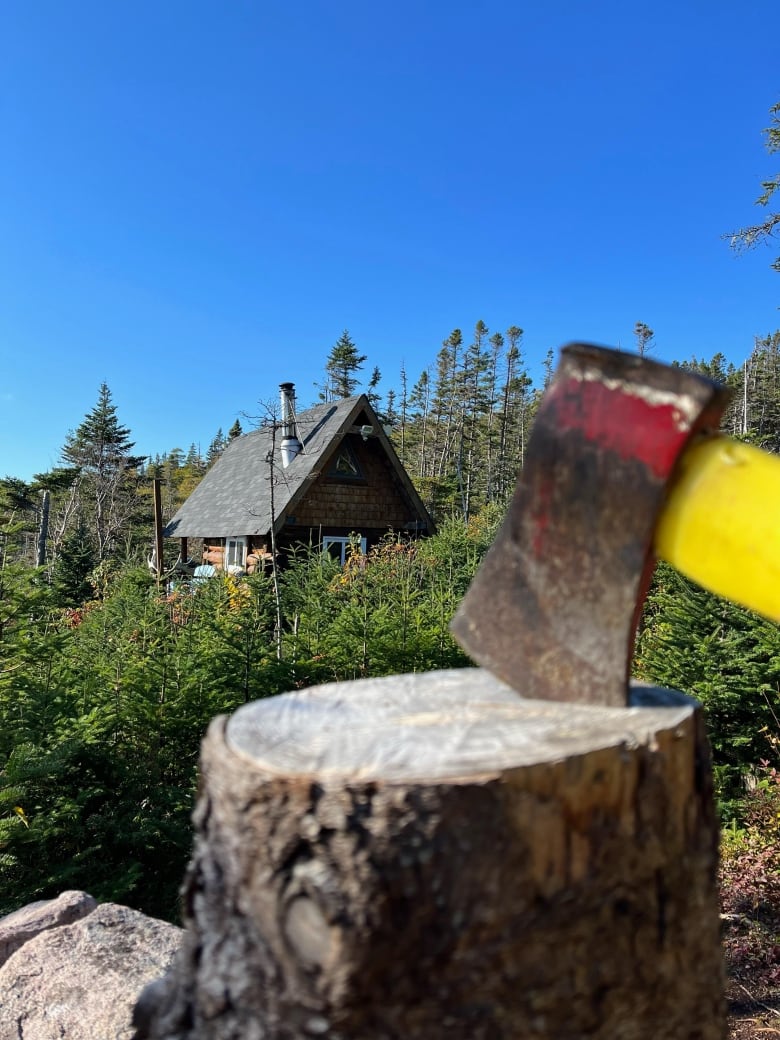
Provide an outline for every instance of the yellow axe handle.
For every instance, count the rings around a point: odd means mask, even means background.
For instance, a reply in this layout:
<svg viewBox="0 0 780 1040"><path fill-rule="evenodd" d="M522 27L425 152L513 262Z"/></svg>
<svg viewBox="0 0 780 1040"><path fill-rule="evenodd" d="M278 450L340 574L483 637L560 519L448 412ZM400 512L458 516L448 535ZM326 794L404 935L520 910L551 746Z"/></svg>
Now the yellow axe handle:
<svg viewBox="0 0 780 1040"><path fill-rule="evenodd" d="M780 621L780 458L724 436L703 439L688 449L680 462L679 478L672 488L655 535L656 554L709 590L750 608L776 621Z"/></svg>

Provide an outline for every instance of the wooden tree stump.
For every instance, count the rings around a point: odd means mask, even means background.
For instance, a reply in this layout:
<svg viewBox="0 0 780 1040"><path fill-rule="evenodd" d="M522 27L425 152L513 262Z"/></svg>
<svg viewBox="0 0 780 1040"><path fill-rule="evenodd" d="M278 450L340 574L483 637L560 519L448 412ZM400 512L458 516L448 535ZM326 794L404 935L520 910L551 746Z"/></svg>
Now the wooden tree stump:
<svg viewBox="0 0 780 1040"><path fill-rule="evenodd" d="M707 743L698 706L680 693L634 686L631 708L605 708L524 700L481 669L467 669L323 686L253 703L212 723L203 747L195 849L185 885L186 940L174 972L145 992L136 1011L137 1038L248 1040L359 1040L521 1040L525 1038L623 1040L708 1040L725 1036L716 874L717 838Z"/></svg>

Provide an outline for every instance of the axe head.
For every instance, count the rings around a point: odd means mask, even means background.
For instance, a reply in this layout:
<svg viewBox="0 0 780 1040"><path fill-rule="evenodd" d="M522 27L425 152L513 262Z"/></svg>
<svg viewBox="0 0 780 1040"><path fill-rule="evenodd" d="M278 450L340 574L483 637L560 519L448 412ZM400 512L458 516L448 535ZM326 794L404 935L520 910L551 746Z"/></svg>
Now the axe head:
<svg viewBox="0 0 780 1040"><path fill-rule="evenodd" d="M539 405L524 465L505 521L452 621L452 632L471 657L525 697L625 706L635 632L654 566L653 533L678 461L692 437L716 430L730 395L725 388L697 374L621 352L583 344L565 346L557 372Z"/></svg>

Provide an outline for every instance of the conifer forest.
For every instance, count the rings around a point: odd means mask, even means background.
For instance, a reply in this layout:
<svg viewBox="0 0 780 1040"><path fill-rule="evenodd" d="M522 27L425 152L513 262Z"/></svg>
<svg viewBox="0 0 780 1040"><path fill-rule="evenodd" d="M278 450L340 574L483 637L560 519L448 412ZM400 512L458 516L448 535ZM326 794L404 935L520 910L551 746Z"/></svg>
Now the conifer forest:
<svg viewBox="0 0 780 1040"><path fill-rule="evenodd" d="M399 392L380 395L376 370L366 391L392 434L394 446L437 523L436 535L414 543L391 534L362 561L357 543L344 565L304 545L278 574L279 612L271 571L240 578L220 574L195 590L158 584L148 565L152 547L152 477L160 480L164 517L170 517L241 428L217 432L206 456L176 448L151 459L138 458L107 386L100 386L95 407L63 441L61 466L26 483L8 476L1 482L0 677L0 872L0 913L70 887L175 919L179 886L189 849L191 808L200 740L210 719L252 699L327 681L469 664L449 634L448 622L499 525L522 463L543 383L534 385L525 368L520 327L493 334L481 320L468 337L456 329L444 340L433 366L412 380L402 371ZM780 629L699 589L668 567L660 567L648 599L634 666L637 675L695 694L706 706L724 820L737 840L747 834L747 792L773 793L780 706ZM732 434L776 451L780 446L780 331L758 340L744 365L736 369L719 356L680 362L730 384L734 394L725 425ZM320 397L360 393L363 358L346 331L328 356ZM637 322L637 348L652 347L652 329ZM165 567L174 564L179 543L169 540ZM44 546L40 537L44 509L48 528Z"/></svg>

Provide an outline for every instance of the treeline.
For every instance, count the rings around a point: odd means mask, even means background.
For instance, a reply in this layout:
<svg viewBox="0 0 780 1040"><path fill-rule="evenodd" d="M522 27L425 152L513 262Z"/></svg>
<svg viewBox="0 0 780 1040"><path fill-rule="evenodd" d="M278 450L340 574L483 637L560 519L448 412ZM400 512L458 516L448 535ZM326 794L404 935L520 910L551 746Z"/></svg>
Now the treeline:
<svg viewBox="0 0 780 1040"><path fill-rule="evenodd" d="M480 319L468 338L457 328L443 341L435 362L412 378L402 367L395 387L380 393L382 375L374 366L364 388L360 380L368 356L360 353L346 330L327 356L319 397L328 400L364 390L386 425L400 457L435 520L456 516L466 521L486 506L506 505L524 461L535 413L553 368L553 353L548 351L540 382L532 381L523 350L523 330L518 326L494 333ZM45 566L50 580L75 602L88 593L89 576L116 563L146 560L152 551L152 477L160 480L164 518L170 519L232 440L244 431L237 420L225 436L218 430L204 458L194 444L186 453L177 447L150 458L136 457L130 431L120 423L108 386L101 386L96 406L65 440L60 466L27 482L8 477L1 481L7 520L24 533L13 544L26 562ZM723 426L732 434L775 451L780 449L780 331L758 339L741 365L735 366L720 353L709 359L694 357L678 362L730 385L734 396ZM654 330L637 321L634 331L637 351L647 354L654 346Z"/></svg>
<svg viewBox="0 0 780 1040"><path fill-rule="evenodd" d="M7 477L0 486L0 913L71 886L163 916L175 917L176 893L189 848L189 818L199 741L210 718L248 700L315 682L468 664L448 634L448 622L494 532L523 461L542 385L534 386L526 371L519 326L497 336L479 322L468 342L455 331L443 342L436 365L382 398L376 368L367 389L391 431L400 455L439 520L439 534L416 545L390 540L364 560L355 553L343 569L322 555L302 550L280 580L282 631L271 578L223 579L166 594L150 579L151 475L163 480L170 515L208 468L196 453L172 452L150 461L137 458L130 431L120 423L108 387L102 387L96 406L66 439L61 466L29 483ZM695 694L706 704L723 812L738 820L747 779L754 783L760 763L777 760L780 641L777 627L709 595L662 567L648 601L635 665L640 675ZM780 450L780 332L758 340L743 364L733 367L722 356L683 363L728 383L735 392L725 425L729 432L773 450ZM345 333L322 393L352 392L365 359ZM652 329L637 323L637 347L652 348Z"/></svg>

